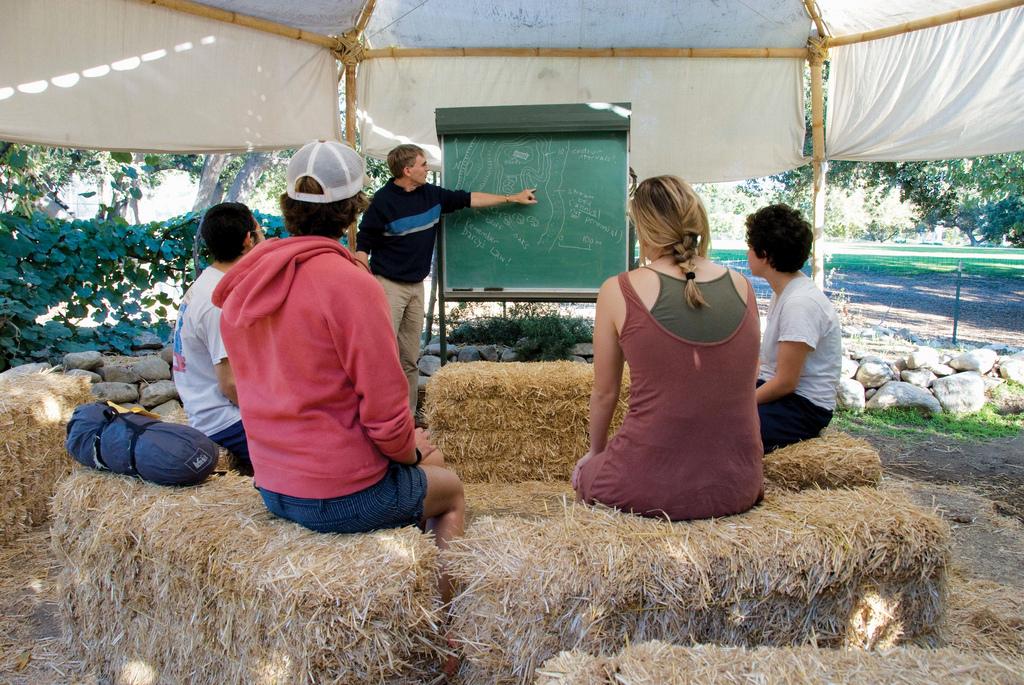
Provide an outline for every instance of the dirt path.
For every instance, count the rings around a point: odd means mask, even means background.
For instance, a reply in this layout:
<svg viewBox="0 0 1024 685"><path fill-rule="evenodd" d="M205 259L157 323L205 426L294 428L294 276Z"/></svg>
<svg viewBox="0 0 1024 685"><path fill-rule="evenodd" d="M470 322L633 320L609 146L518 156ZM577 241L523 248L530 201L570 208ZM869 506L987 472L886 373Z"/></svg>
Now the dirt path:
<svg viewBox="0 0 1024 685"><path fill-rule="evenodd" d="M834 302L843 300L836 293L845 293L844 323L863 326L883 326L897 330L905 329L916 336L931 339L943 339L948 343L952 335L956 290L956 274L901 276L878 272L848 272L839 274L832 280L830 294ZM994 278L964 276L961 285L958 342L965 345L984 345L995 342L1020 347L1024 338L1024 279Z"/></svg>

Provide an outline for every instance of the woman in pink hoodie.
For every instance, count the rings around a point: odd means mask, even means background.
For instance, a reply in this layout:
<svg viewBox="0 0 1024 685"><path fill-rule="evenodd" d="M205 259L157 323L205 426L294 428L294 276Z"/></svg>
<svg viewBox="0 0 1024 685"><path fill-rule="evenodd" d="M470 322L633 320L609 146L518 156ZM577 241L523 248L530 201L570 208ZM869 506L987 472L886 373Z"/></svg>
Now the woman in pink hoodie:
<svg viewBox="0 0 1024 685"><path fill-rule="evenodd" d="M418 524L434 532L440 548L463 532L465 506L462 485L423 431L416 429L409 409L407 381L400 365L388 307L381 285L337 241L368 203L363 193L364 161L353 149L333 141L306 144L289 163L287 192L280 198L286 228L293 237L262 242L225 275L213 294L213 303L222 308L221 329L236 378L240 408L249 442L255 482L270 512L317 531L349 533ZM450 596L450 583L443 576L441 588L445 602Z"/></svg>

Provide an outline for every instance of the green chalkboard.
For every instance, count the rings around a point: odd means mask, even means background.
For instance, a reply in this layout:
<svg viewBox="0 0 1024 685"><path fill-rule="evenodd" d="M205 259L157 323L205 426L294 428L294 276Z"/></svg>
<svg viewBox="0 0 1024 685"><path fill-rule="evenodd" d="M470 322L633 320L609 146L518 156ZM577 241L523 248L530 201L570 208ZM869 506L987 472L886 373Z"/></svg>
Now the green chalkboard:
<svg viewBox="0 0 1024 685"><path fill-rule="evenodd" d="M507 128L531 130L488 132L477 116L471 132L447 132L442 135L443 165L442 185L448 188L509 194L536 187L538 205L507 205L479 210L471 209L445 215L441 259L445 295L454 299L485 293L497 299L521 295L593 297L605 279L627 269L628 239L626 208L628 161L628 131L615 119L610 120L617 130L601 130L591 121L552 116L549 107L487 108L491 129L502 125L492 110L520 109ZM528 122L530 113L544 120L532 128ZM560 127L582 128L591 130L556 130Z"/></svg>

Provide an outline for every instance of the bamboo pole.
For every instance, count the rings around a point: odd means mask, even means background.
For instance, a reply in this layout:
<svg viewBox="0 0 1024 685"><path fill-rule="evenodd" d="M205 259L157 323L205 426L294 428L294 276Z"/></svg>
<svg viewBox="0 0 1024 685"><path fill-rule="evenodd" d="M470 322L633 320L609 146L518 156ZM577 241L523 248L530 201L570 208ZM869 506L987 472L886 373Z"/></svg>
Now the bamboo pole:
<svg viewBox="0 0 1024 685"><path fill-rule="evenodd" d="M357 63L362 60L358 58L344 59L346 121L345 132L346 141L354 150L357 146L357 133L356 129L357 113ZM366 0L353 30L347 37L349 44L354 45L359 43L362 35L372 16L375 6L375 0ZM348 227L347 238L350 251L354 253L356 249L356 226L354 223Z"/></svg>
<svg viewBox="0 0 1024 685"><path fill-rule="evenodd" d="M804 4L808 14L814 23L818 33L819 38L824 38L830 35L821 16L820 8L819 10L816 0L804 0Z"/></svg>
<svg viewBox="0 0 1024 685"><path fill-rule="evenodd" d="M632 58L773 58L806 59L806 48L526 48L406 48L388 47L365 50L363 59L438 57L511 57Z"/></svg>
<svg viewBox="0 0 1024 685"><path fill-rule="evenodd" d="M854 34L829 38L827 42L828 47L840 46L866 42L913 32L955 22L979 17L1019 7L1024 5L1024 0L995 0L989 2L920 19L885 28Z"/></svg>
<svg viewBox="0 0 1024 685"><path fill-rule="evenodd" d="M811 45L808 50L811 75L812 166L813 172L812 198L813 230L812 257L812 278L819 289L824 289L825 216L826 180L827 165L825 155L824 127L823 122L824 112L823 65L825 54L817 45Z"/></svg>
<svg viewBox="0 0 1024 685"><path fill-rule="evenodd" d="M346 140L352 148L356 150L356 111L357 107L356 86L356 64L352 62L344 65L345 81L345 95L346 111L345 134ZM355 254L356 225L354 223L348 227L347 238L350 251Z"/></svg>
<svg viewBox="0 0 1024 685"><path fill-rule="evenodd" d="M281 36L328 48L335 48L337 44L337 39L332 37L303 30L267 20L216 8L187 0L135 0L147 4L157 5L181 12L257 30L262 32Z"/></svg>

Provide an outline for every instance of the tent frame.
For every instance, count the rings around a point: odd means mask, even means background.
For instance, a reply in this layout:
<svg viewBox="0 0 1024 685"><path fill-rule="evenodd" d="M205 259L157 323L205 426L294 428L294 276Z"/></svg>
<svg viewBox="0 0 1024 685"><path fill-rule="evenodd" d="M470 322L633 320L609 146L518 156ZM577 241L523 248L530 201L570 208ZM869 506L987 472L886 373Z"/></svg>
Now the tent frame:
<svg viewBox="0 0 1024 685"><path fill-rule="evenodd" d="M242 14L219 9L188 0L135 0L318 45L330 49L342 66L346 93L345 138L350 145L356 147L357 67L363 61L373 59L435 57L490 57L661 58L726 58L749 59L786 58L806 60L811 71L811 110L813 183L812 193L814 241L812 255L812 275L819 288L824 286L824 228L827 164L824 137L824 106L823 65L828 59L829 48L856 44L910 33L1000 12L1024 5L1024 0L996 0L871 31L832 37L816 0L802 0L818 35L810 38L805 48L645 48L634 47L612 48L408 48L392 47L376 49L366 48L363 34L372 17L377 0L366 0L354 28L339 37L327 36ZM349 245L354 246L355 228L349 227Z"/></svg>

